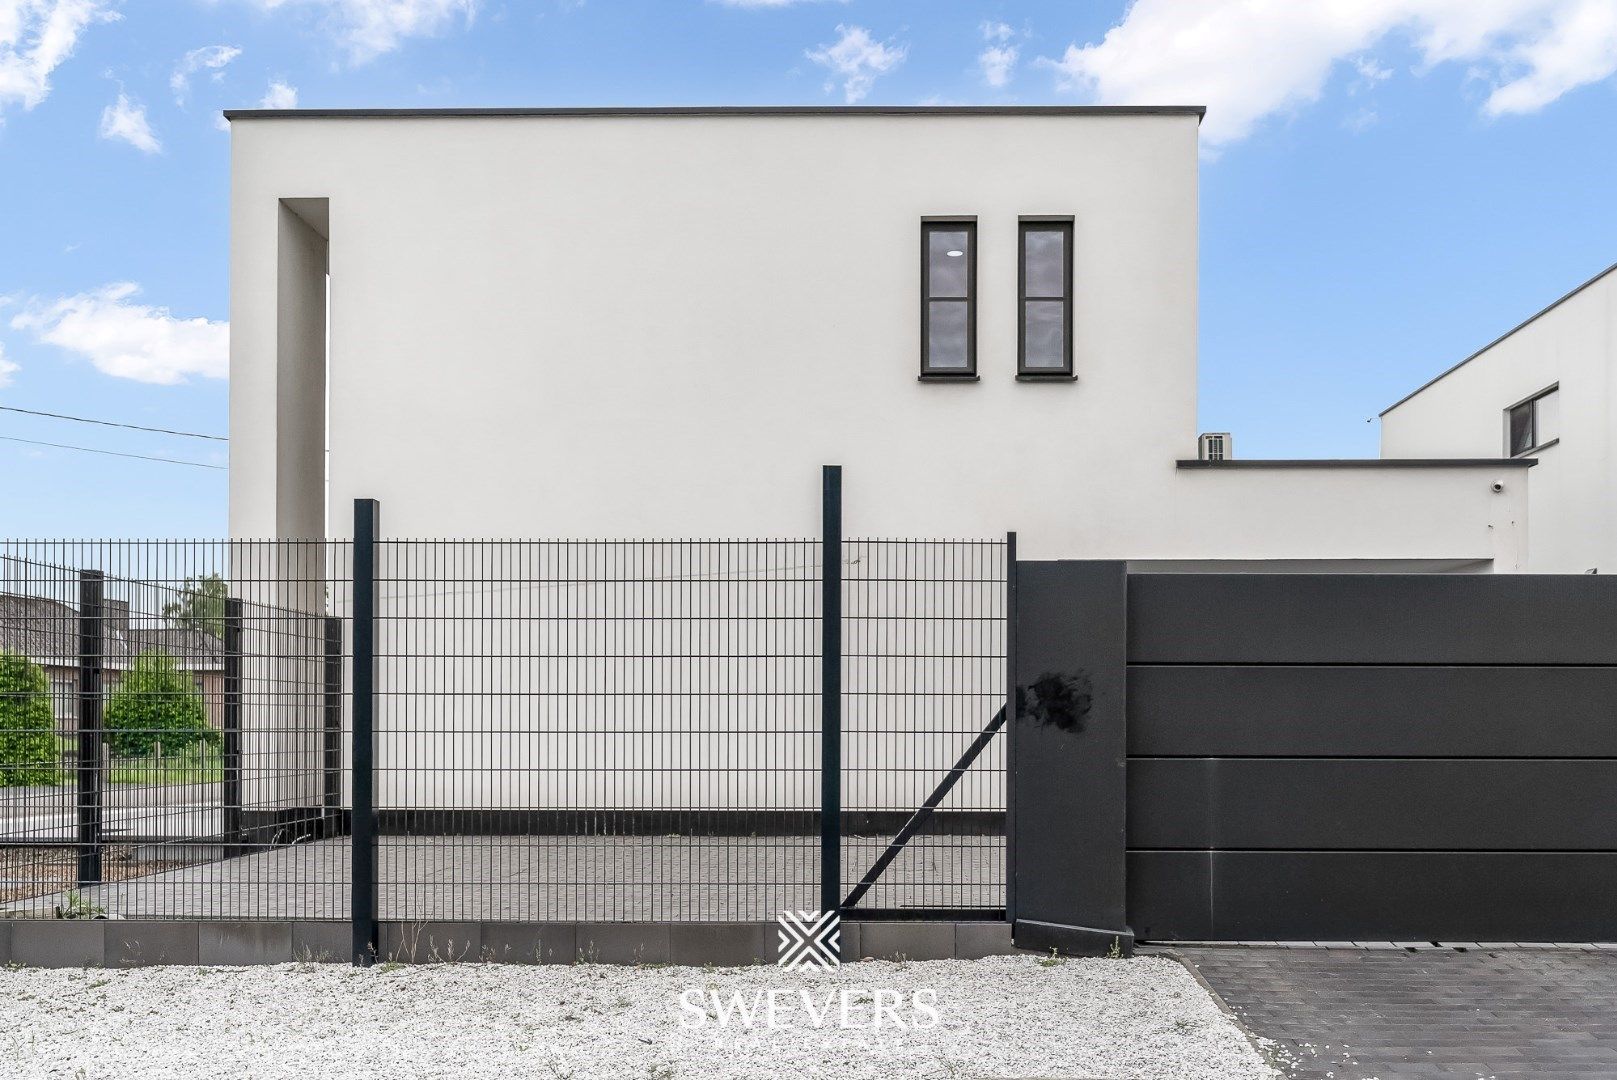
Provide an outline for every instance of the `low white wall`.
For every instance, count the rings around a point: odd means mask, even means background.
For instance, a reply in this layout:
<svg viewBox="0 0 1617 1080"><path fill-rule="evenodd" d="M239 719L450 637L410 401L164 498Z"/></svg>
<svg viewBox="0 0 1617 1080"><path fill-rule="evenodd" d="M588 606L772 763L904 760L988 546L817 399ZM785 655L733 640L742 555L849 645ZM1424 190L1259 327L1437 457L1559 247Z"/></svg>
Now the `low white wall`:
<svg viewBox="0 0 1617 1080"><path fill-rule="evenodd" d="M1529 492L1536 478L1534 470L1499 464L1407 468L1384 464L1366 466L1180 469L1172 496L1173 529L1144 539L1128 551L1110 556L1131 559L1183 559L1187 536L1193 537L1194 558L1206 560L1353 560L1361 564L1385 561L1392 570L1420 560L1455 562L1489 560L1497 573L1527 570Z"/></svg>

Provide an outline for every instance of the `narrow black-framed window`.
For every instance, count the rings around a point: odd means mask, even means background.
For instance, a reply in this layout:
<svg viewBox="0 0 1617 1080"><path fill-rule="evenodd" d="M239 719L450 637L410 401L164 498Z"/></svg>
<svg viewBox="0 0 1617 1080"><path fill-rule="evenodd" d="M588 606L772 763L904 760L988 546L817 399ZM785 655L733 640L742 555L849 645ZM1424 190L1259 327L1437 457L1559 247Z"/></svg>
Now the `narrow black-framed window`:
<svg viewBox="0 0 1617 1080"><path fill-rule="evenodd" d="M1557 383L1506 409L1506 439L1508 456L1515 457L1546 447L1559 440L1559 387Z"/></svg>
<svg viewBox="0 0 1617 1080"><path fill-rule="evenodd" d="M925 378L975 378L976 370L976 221L972 218L924 219L921 223L921 376Z"/></svg>
<svg viewBox="0 0 1617 1080"><path fill-rule="evenodd" d="M1021 218L1019 225L1018 262L1018 376L1070 378L1073 374L1073 222L1071 218Z"/></svg>

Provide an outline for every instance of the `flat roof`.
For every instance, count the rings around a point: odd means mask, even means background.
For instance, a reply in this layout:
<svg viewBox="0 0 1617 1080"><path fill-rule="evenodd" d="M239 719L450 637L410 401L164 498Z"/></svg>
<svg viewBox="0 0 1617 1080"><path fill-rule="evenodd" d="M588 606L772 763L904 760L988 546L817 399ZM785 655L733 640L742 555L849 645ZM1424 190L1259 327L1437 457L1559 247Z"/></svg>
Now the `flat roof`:
<svg viewBox="0 0 1617 1080"><path fill-rule="evenodd" d="M1509 458L1363 458L1341 459L1178 459L1175 466L1180 469L1238 470L1245 469L1322 469L1355 468L1373 469L1428 468L1528 468L1537 464L1539 459L1531 457Z"/></svg>
<svg viewBox="0 0 1617 1080"><path fill-rule="evenodd" d="M1490 342L1421 385L1380 412L1377 416L1384 416L1452 373L1580 293L1617 269L1617 264L1613 264L1593 276Z"/></svg>
<svg viewBox="0 0 1617 1080"><path fill-rule="evenodd" d="M803 116L1138 116L1161 115L1204 117L1205 106L1153 106L1093 105L1085 106L715 106L507 108L349 108L327 109L232 109L222 112L226 120L275 119L339 119L499 117L620 117Z"/></svg>

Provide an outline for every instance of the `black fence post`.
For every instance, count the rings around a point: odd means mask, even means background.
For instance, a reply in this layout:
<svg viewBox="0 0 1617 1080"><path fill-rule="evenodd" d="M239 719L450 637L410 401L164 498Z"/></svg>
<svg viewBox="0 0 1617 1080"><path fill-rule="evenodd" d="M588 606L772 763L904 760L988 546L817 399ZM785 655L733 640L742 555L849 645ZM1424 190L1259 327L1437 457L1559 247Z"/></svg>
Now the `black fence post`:
<svg viewBox="0 0 1617 1080"><path fill-rule="evenodd" d="M1006 657L1005 694L1005 763L1004 770L1006 821L1004 878L1005 882L1006 918L1013 926L1017 918L1016 831L1017 815L1014 811L1016 794L1015 781L1017 766L1017 668L1017 533L1007 532L1005 552L1006 594L1006 624L1005 653Z"/></svg>
<svg viewBox="0 0 1617 1080"><path fill-rule="evenodd" d="M839 465L823 466L822 479L821 722L821 912L839 911L841 904L841 823L842 555L842 471Z"/></svg>
<svg viewBox="0 0 1617 1080"><path fill-rule="evenodd" d="M243 855L242 698L242 600L231 597L224 600L223 645L222 789L222 830L226 858Z"/></svg>
<svg viewBox="0 0 1617 1080"><path fill-rule="evenodd" d="M374 730L376 674L376 545L379 529L379 502L368 499L354 500L353 573L353 669L352 740L351 907L353 964L368 967L378 955L377 892L378 866L375 830L374 783Z"/></svg>
<svg viewBox="0 0 1617 1080"><path fill-rule="evenodd" d="M341 798L342 730L342 626L340 617L326 616L323 620L324 635L323 698L323 797L321 835L325 837L340 835Z"/></svg>
<svg viewBox="0 0 1617 1080"><path fill-rule="evenodd" d="M103 622L104 576L100 570L80 570L79 577L78 661L78 717L76 779L77 839L77 886L81 888L102 882L103 799L102 794L103 697Z"/></svg>

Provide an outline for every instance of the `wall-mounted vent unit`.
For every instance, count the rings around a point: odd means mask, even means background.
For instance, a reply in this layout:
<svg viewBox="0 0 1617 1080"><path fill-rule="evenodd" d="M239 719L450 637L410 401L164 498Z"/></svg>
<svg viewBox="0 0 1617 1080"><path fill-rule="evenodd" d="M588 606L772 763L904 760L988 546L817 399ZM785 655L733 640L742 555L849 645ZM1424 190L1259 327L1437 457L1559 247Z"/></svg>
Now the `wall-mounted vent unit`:
<svg viewBox="0 0 1617 1080"><path fill-rule="evenodd" d="M1231 433L1204 433L1199 436L1198 452L1200 460L1211 461L1221 461L1233 458L1233 445Z"/></svg>

